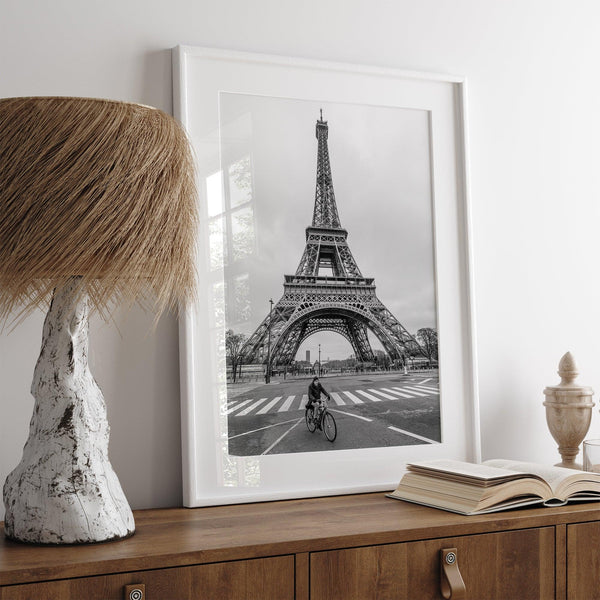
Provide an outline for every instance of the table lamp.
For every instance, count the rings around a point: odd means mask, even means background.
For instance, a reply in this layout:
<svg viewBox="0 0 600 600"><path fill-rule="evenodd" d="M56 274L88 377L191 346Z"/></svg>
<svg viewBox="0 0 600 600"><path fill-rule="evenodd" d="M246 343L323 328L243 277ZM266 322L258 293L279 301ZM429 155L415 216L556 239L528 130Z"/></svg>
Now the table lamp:
<svg viewBox="0 0 600 600"><path fill-rule="evenodd" d="M157 109L136 104L98 99L55 97L0 99L0 323L16 325L35 308L49 305L43 328L41 352L35 368L31 391L35 401L29 432L20 464L8 475L3 492L6 536L26 543L64 544L106 541L130 536L135 530L133 515L108 458L109 429L104 399L88 367L88 310L96 310L106 319L119 303L152 302L157 315L192 300L195 287L194 253L197 216L193 163L186 134L173 118Z"/></svg>

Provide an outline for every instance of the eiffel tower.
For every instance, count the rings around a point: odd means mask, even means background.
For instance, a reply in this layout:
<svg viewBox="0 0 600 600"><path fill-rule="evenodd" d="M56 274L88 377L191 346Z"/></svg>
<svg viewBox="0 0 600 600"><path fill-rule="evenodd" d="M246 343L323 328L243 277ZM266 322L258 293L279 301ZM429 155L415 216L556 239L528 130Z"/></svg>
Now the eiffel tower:
<svg viewBox="0 0 600 600"><path fill-rule="evenodd" d="M274 365L287 365L293 360L302 342L319 331L332 331L344 336L350 343L359 362L373 362L375 358L367 333L369 329L378 338L391 360L397 360L411 354L426 354L417 342L377 297L374 279L363 276L352 254L347 241L348 233L341 225L335 199L328 147L328 122L323 121L322 111L316 125L316 137L318 141L316 192L312 224L306 228L306 245L295 275L284 275L284 294L244 345L241 354L243 363L260 361L266 364L268 374ZM321 269L327 270L328 275L320 275Z"/></svg>

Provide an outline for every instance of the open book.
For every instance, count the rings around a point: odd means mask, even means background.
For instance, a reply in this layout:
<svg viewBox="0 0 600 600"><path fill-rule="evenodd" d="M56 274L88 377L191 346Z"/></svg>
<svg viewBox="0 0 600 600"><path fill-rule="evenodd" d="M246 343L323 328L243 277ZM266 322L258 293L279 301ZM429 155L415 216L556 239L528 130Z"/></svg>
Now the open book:
<svg viewBox="0 0 600 600"><path fill-rule="evenodd" d="M571 501L600 501L600 474L524 462L497 459L478 464L449 460L436 460L407 464L408 472L404 474L396 490L387 496L468 515L493 512L531 505L559 506Z"/></svg>

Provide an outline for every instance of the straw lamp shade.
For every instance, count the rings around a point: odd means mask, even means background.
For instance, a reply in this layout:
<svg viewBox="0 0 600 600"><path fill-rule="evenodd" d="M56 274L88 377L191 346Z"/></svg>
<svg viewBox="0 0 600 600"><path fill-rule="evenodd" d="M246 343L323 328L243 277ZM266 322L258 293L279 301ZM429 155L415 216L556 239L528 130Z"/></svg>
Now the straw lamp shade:
<svg viewBox="0 0 600 600"><path fill-rule="evenodd" d="M134 104L104 100L53 97L0 99L0 318L6 318L15 309L27 311L50 300L54 288L62 286L73 275L81 276L80 285L86 289L92 305L104 311L114 301L134 301L152 293L159 311L191 298L194 288L193 246L196 227L194 185L192 161L186 136L174 119L159 110Z"/></svg>
<svg viewBox="0 0 600 600"><path fill-rule="evenodd" d="M36 402L21 464L8 476L4 489L6 535L21 541L56 544L101 541L129 536L134 532L133 516L108 459L108 427L103 397L87 366L88 309L97 309L105 318L117 304L152 301L157 314L193 299L195 287L194 253L197 224L193 163L186 135L172 117L154 108L109 100L57 97L0 99L0 323L21 318L37 307L50 305L43 331L42 350L36 366L31 390Z"/></svg>

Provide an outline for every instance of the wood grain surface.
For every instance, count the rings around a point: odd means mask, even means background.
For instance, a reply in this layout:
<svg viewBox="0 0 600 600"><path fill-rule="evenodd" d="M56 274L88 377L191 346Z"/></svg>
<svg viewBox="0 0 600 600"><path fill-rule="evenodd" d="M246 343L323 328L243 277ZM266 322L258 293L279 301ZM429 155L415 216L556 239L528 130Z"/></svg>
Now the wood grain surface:
<svg viewBox="0 0 600 600"><path fill-rule="evenodd" d="M5 585L97 575L108 575L138 571L332 550L507 531L600 520L600 505L591 503L555 508L529 509L469 517L389 499L383 493L368 494L192 509L183 508L135 511L137 534L125 540L101 544L59 547L34 546L11 542L0 535L0 585ZM307 582L300 579L295 583L300 591L306 587Z"/></svg>

